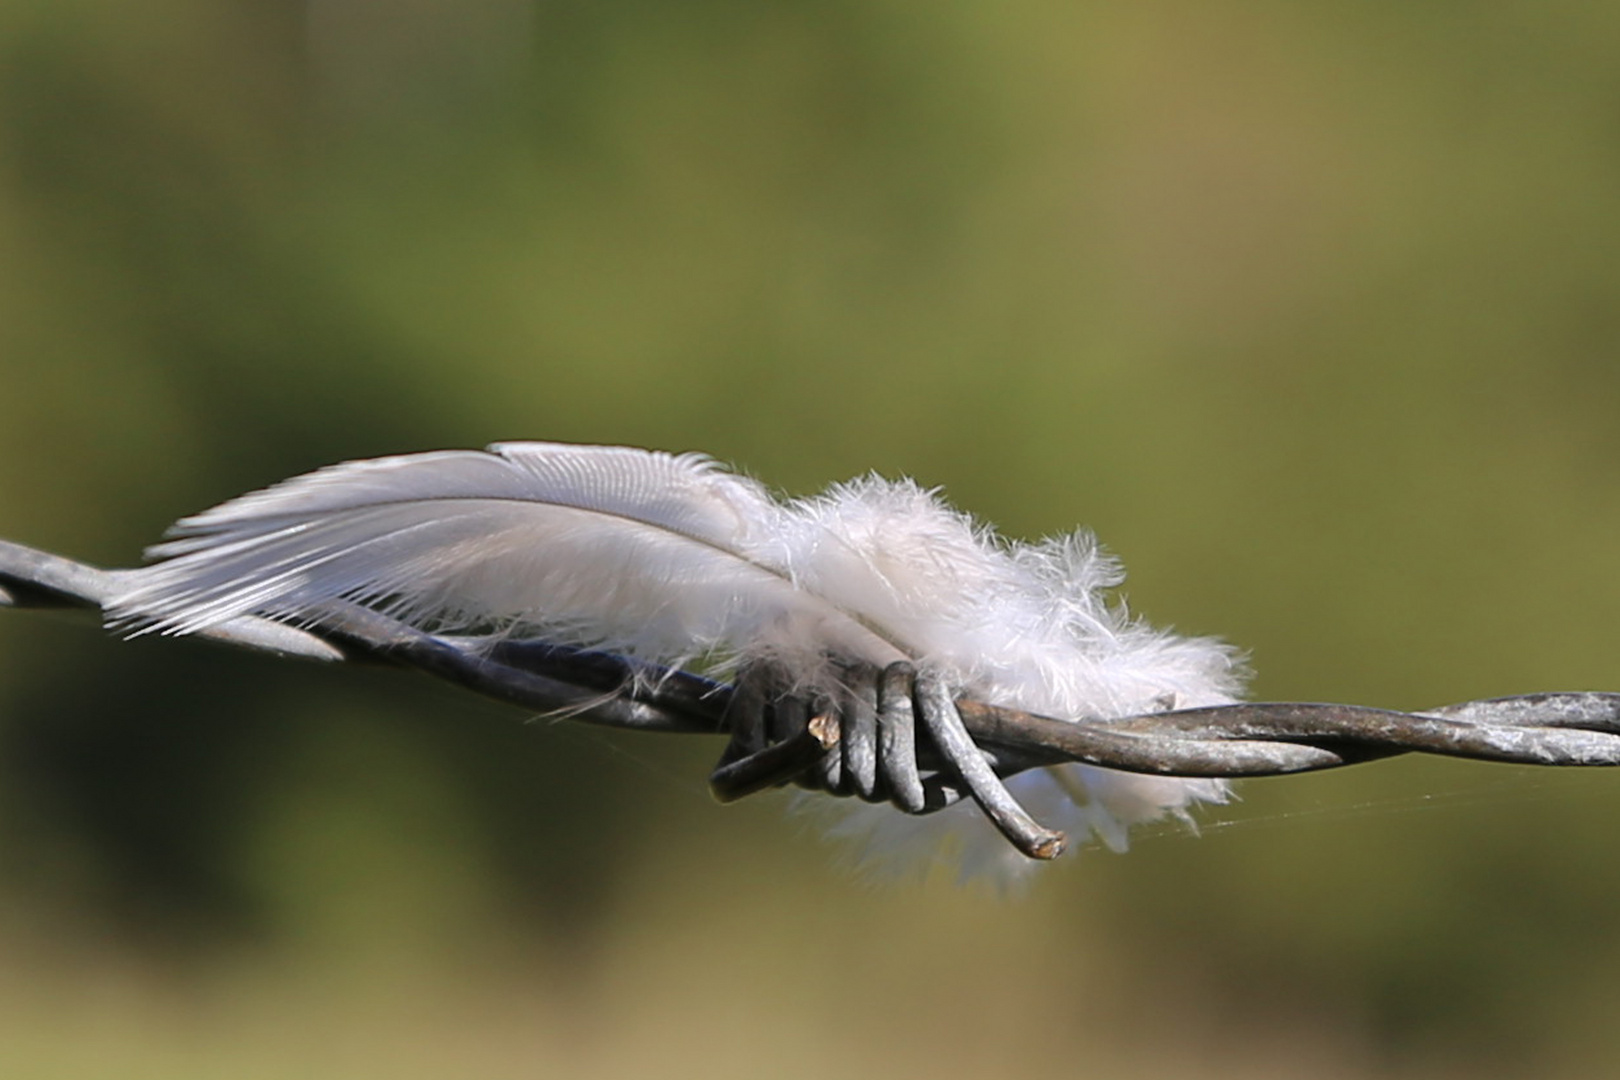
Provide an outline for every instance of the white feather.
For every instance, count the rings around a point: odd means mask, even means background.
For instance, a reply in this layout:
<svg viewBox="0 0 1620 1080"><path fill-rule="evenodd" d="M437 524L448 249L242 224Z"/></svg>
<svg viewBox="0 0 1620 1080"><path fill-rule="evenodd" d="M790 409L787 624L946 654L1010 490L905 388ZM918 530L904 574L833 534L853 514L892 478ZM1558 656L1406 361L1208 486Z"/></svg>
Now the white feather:
<svg viewBox="0 0 1620 1080"><path fill-rule="evenodd" d="M338 597L366 603L419 625L513 627L675 664L700 655L775 660L808 686L825 682L828 653L880 664L907 657L936 671L959 693L1052 716L1105 719L1162 708L1227 703L1239 692L1239 665L1226 645L1160 633L1134 620L1107 596L1124 575L1084 532L1036 545L1011 545L909 481L858 480L811 499L779 504L757 483L726 472L706 457L610 447L514 442L476 451L416 454L336 465L240 498L178 523L108 613L122 627L185 634L250 612L309 622L318 604ZM1143 777L1076 765L1024 774L1009 785L1048 824L1122 848L1127 826L1226 797L1220 781ZM922 819L844 799L835 833L858 838L868 860L900 864L946 852L967 873L1016 874L1029 866L969 804Z"/></svg>

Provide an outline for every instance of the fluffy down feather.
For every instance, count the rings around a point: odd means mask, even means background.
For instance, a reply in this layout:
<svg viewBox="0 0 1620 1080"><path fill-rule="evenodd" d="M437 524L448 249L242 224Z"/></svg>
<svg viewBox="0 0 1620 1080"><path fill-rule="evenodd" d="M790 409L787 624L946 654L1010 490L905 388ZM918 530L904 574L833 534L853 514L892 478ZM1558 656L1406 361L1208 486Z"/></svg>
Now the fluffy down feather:
<svg viewBox="0 0 1620 1080"><path fill-rule="evenodd" d="M1078 532L1031 545L1010 544L913 483L868 477L791 506L791 560L801 586L859 611L890 632L916 661L941 673L957 689L981 700L1054 717L1108 719L1162 710L1232 703L1241 691L1243 667L1235 650L1213 639L1178 637L1134 620L1108 593L1125 578L1120 563L1100 550L1090 533ZM1025 773L1007 782L1010 790L1037 819L1080 840L1092 832L1112 850L1124 851L1128 827L1172 815L1188 821L1187 808L1195 802L1224 802L1229 792L1223 781L1146 776L1069 764ZM837 815L828 832L855 842L858 861L881 874L923 870L934 861L955 865L961 874L1014 882L1040 865L1019 855L972 805L965 802L929 817L909 817L878 806L817 800L812 810Z"/></svg>
<svg viewBox="0 0 1620 1080"><path fill-rule="evenodd" d="M179 522L108 613L114 624L137 632L188 633L250 611L307 623L320 602L337 597L367 603L420 626L517 628L678 665L698 655L777 661L807 687L826 682L828 652L881 665L907 657L938 672L960 693L1050 716L1104 718L1233 701L1240 690L1240 665L1231 649L1213 640L1176 637L1141 624L1107 598L1123 572L1084 532L1031 545L1010 544L913 483L870 477L834 487L822 496L784 503L704 457L611 447L512 442L477 451L447 451L345 463L284 482ZM1025 773L1008 784L1036 816L1080 839L1088 832L1120 850L1128 827L1227 797L1220 781L1145 777L1079 765ZM1014 876L1031 868L968 803L922 819L846 800L817 800L839 817L830 832L854 839L864 862L897 869L945 858L969 875Z"/></svg>

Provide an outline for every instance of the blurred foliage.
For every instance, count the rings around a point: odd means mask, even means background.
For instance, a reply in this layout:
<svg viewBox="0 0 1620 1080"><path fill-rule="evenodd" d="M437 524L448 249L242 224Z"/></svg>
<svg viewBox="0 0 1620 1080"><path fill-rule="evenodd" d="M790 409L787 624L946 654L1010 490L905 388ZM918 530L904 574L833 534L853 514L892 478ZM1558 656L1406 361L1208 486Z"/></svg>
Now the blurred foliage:
<svg viewBox="0 0 1620 1080"><path fill-rule="evenodd" d="M946 486L955 502L1020 537L1091 525L1132 569L1131 604L1152 620L1250 647L1258 696L1410 707L1537 689L1616 688L1614 542L1620 501L1620 7L1600 4L962 3L290 2L0 0L0 535L107 563L127 563L176 516L326 461L532 437L704 449L792 492L873 469ZM313 670L169 641L109 642L84 625L16 615L0 625L0 1052L28 1076L424 1076L823 1075L853 1063L891 1075L1586 1076L1620 1049L1609 1014L1620 999L1616 780L1419 760L1250 785L1198 838L1152 831L1123 859L1087 851L1006 902L943 881L871 889L831 868L832 855L771 803L716 808L701 787L709 748L573 730L386 672Z"/></svg>

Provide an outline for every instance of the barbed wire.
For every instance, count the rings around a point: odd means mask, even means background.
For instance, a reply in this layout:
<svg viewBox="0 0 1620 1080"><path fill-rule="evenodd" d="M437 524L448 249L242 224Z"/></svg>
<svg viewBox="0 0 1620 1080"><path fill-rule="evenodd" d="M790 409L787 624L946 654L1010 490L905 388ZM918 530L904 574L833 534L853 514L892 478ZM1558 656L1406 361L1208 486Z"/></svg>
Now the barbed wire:
<svg viewBox="0 0 1620 1080"><path fill-rule="evenodd" d="M1466 702L1413 713L1331 703L1265 702L1166 711L1112 720L1059 720L964 698L955 702L968 738L997 778L1042 766L1081 763L1131 772L1184 777L1252 777L1322 770L1414 752L1540 766L1620 766L1620 693L1549 692ZM325 662L372 662L414 669L512 705L592 724L665 733L723 735L733 739L710 781L717 796L727 800L788 782L882 802L897 798L869 784L857 792L817 768L843 740L849 752L859 726L819 701L775 710L796 720L773 722L768 745L737 752L745 686L609 653L538 640L432 634L360 605L338 601L304 613L299 626L257 616L240 617L197 633L198 637L249 650ZM130 571L107 570L12 542L0 541L0 607L101 609L124 588ZM925 814L971 795L990 813L981 789L962 774L960 754L918 730L915 749L918 766L930 772L917 803L901 808ZM1003 828L1032 857L1051 857L1062 843L1019 836Z"/></svg>

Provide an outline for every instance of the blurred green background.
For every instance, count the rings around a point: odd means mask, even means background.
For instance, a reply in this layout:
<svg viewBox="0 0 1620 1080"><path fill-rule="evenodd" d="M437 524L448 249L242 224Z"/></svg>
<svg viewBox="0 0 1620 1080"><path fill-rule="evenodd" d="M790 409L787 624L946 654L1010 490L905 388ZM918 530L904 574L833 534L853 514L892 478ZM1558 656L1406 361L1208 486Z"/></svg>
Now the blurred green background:
<svg viewBox="0 0 1620 1080"><path fill-rule="evenodd" d="M1410 707L1541 689L1619 689L1620 356L1620 5L1577 3L792 3L470 0L0 0L0 536L124 565L175 516L335 459L529 437L706 450L796 494L870 469L916 477L1017 538L1090 525L1128 563L1130 603L1154 622L1227 637L1253 651L1256 696ZM1417 760L1248 785L1193 838L1178 828L1140 834L1129 856L1083 850L1014 901L940 880L872 888L835 867L836 855L776 800L719 808L702 783L714 747L555 725L397 673L318 670L171 641L110 642L84 623L23 614L0 618L0 1058L14 1077L1048 1076L1589 1077L1620 1050L1620 777Z"/></svg>

